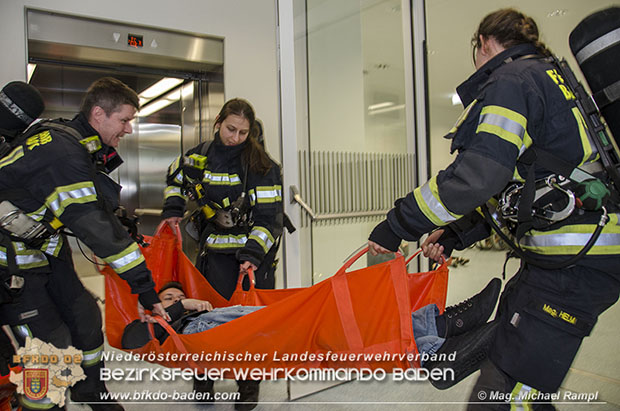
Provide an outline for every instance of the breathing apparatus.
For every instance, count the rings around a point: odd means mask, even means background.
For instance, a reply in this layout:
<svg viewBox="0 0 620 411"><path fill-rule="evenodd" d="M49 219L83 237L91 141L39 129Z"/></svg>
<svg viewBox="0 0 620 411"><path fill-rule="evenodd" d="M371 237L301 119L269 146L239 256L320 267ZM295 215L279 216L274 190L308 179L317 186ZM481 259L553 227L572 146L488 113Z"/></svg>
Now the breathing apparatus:
<svg viewBox="0 0 620 411"><path fill-rule="evenodd" d="M252 223L249 214L249 200L245 191L245 186L240 196L231 203L229 207L224 208L209 201L206 196L206 190L202 183L202 177L204 173L207 161L207 157L199 154L190 154L192 155L182 157L184 174L186 195L197 203L198 209L190 218L196 226L200 226L200 220L211 221L220 228L225 229L229 229L235 227L249 227Z"/></svg>
<svg viewBox="0 0 620 411"><path fill-rule="evenodd" d="M566 61L552 57L550 60L563 78L564 84L575 97L575 102L584 120L587 133L601 161L593 163L596 170L589 172L584 169L588 166L580 168L573 167L562 159L548 152L533 146L524 152L519 161L528 166L528 176L524 183L513 183L502 192L498 201L497 212L516 235L517 242L530 229L541 230L566 219L578 210L602 212L598 224L585 246L575 255L563 261L555 263L544 262L535 254L522 249L504 234L490 214L488 208L482 207L485 219L518 256L528 263L547 269L560 269L573 264L586 254L593 247L609 219L606 206L611 203L617 210L620 204L619 198L620 178L618 171L620 157L601 119L600 114L582 85L578 81ZM553 173L541 180L533 182L534 166L536 162Z"/></svg>

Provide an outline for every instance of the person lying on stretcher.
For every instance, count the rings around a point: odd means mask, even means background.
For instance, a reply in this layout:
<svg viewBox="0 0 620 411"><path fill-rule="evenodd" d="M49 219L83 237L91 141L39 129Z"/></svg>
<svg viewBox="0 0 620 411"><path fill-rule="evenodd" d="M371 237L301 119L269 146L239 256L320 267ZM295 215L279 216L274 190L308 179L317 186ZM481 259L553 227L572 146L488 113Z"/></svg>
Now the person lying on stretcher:
<svg viewBox="0 0 620 411"><path fill-rule="evenodd" d="M202 332L263 308L262 306L235 306L218 308L214 309L209 301L187 298L181 284L174 281L167 283L159 290L158 295L164 308L171 318L170 325L177 333L190 334ZM128 349L138 348L147 344L150 339L150 334L147 323L136 320L125 327L121 343L123 348ZM235 404L235 409L239 411L249 411L257 406L259 395L259 381L249 380L237 380L240 395ZM193 390L205 394L201 399L206 402L211 402L215 399L214 381L207 378L194 379ZM168 332L156 322L153 328L154 336L162 343L168 337Z"/></svg>
<svg viewBox="0 0 620 411"><path fill-rule="evenodd" d="M158 295L164 308L171 317L170 325L177 333L190 334L201 332L222 324L263 308L262 306L235 306L218 308L214 309L210 302L186 297L182 284L172 281L167 283L159 290ZM122 347L128 349L138 348L147 344L151 337L146 323L136 320L126 326L121 341ZM159 324L154 323L154 335L162 344L168 334Z"/></svg>
<svg viewBox="0 0 620 411"><path fill-rule="evenodd" d="M470 364L480 362L469 360L484 357L494 334L496 323L485 323L493 312L501 286L501 281L494 277L480 293L458 304L446 308L443 314L439 315L439 310L433 303L421 308L412 313L413 333L418 350L427 360L421 365L428 369L451 367L455 372L454 380L430 380L436 388L443 389L450 387L478 369ZM186 298L181 284L177 282L169 282L162 287L158 294L163 306L170 315L172 328L179 333L190 334L204 331L258 310L264 307L237 306L218 308L214 309L208 301ZM147 324L136 320L125 327L122 339L122 347L126 349L138 348L148 343L150 336ZM162 344L168 333L158 324L154 324L154 335ZM451 364L446 364L446 356L432 355L456 352L456 360Z"/></svg>

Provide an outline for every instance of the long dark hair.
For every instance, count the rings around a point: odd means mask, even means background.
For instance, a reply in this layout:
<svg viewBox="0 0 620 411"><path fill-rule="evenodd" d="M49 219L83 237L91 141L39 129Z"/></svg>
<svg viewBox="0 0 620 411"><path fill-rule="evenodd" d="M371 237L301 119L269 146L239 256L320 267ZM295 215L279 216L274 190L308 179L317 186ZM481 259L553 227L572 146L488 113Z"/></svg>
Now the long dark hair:
<svg viewBox="0 0 620 411"><path fill-rule="evenodd" d="M538 28L536 23L531 17L527 16L515 9L510 8L501 9L487 15L481 22L476 33L472 39L473 53L475 57L475 50L481 46L480 39L480 35L486 38L492 37L505 48L509 48L520 44L529 43L534 45L537 49L539 53L545 56L551 56L551 52L544 43L540 41Z"/></svg>
<svg viewBox="0 0 620 411"><path fill-rule="evenodd" d="M216 118L214 129L219 125L230 115L237 115L248 120L250 127L250 131L246 141L246 145L242 154L242 159L252 172L265 175L272 168L272 162L262 146L258 140L260 133L260 126L256 118L254 110L250 103L243 99L235 98L228 101L224 104Z"/></svg>

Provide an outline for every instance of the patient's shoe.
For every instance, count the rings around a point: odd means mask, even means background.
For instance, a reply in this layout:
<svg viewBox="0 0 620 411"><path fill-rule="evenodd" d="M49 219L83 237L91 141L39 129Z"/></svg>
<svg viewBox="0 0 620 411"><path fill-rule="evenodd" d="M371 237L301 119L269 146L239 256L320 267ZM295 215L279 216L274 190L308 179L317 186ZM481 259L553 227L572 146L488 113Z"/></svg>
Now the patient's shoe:
<svg viewBox="0 0 620 411"><path fill-rule="evenodd" d="M500 322L494 321L485 324L467 333L455 336L447 339L432 358L424 363L423 367L431 371L435 369L440 369L444 370L442 375L447 378L441 379L430 378L430 382L435 388L443 390L451 387L459 382L479 369L481 364L487 357L488 352L494 340L497 327ZM455 353L453 358L449 358L451 353ZM436 374L431 372L430 375L438 375Z"/></svg>
<svg viewBox="0 0 620 411"><path fill-rule="evenodd" d="M498 298L501 287L501 280L498 278L493 278L483 290L474 296L456 305L452 306L446 308L443 314L445 321L445 338L449 338L455 336L465 333L485 323L493 311Z"/></svg>
<svg viewBox="0 0 620 411"><path fill-rule="evenodd" d="M237 380L238 387L238 391L240 395L238 399L235 403L235 410L240 411L249 411L253 409L257 406L258 402L259 394L259 387L260 381L252 380Z"/></svg>

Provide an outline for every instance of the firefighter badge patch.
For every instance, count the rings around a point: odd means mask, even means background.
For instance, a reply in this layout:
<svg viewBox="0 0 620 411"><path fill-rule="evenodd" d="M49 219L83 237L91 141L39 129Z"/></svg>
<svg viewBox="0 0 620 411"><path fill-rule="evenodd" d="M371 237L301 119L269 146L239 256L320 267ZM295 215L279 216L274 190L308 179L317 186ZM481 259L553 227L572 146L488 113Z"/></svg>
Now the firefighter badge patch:
<svg viewBox="0 0 620 411"><path fill-rule="evenodd" d="M26 369L23 371L24 375L24 393L26 397L32 400L38 400L44 398L48 392L49 378L48 369Z"/></svg>

